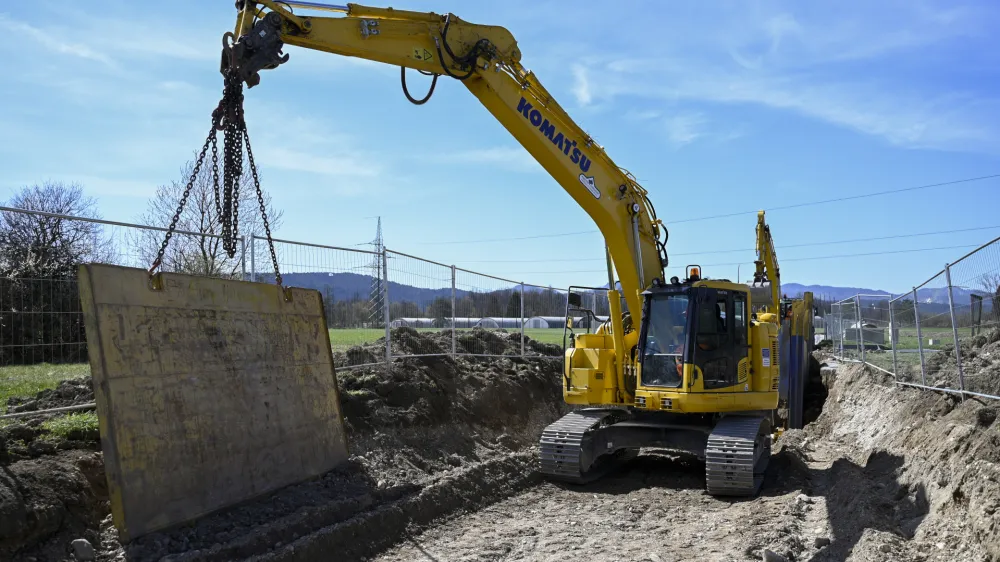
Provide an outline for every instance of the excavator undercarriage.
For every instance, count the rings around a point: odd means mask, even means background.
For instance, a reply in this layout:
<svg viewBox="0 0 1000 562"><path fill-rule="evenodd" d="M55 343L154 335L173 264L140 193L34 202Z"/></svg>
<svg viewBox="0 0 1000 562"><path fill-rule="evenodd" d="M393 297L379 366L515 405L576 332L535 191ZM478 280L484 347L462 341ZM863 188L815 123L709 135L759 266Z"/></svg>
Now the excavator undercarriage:
<svg viewBox="0 0 1000 562"><path fill-rule="evenodd" d="M540 440L540 470L551 479L576 484L584 484L597 479L637 456L641 448L652 447L695 455L706 463L706 489L713 495L751 496L758 494L769 461L771 446L771 421L768 413L731 414L713 421L712 416L698 416L675 414L645 414L617 408L608 409L586 408L568 414L545 429Z"/></svg>

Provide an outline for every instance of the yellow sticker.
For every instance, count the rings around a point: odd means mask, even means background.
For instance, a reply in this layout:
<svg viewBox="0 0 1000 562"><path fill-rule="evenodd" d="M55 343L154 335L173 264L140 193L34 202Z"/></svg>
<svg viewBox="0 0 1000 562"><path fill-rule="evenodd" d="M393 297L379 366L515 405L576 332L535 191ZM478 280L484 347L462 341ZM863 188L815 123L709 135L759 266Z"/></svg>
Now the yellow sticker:
<svg viewBox="0 0 1000 562"><path fill-rule="evenodd" d="M433 59L432 54L430 51L424 48L413 48L412 57L417 60L426 61L430 61Z"/></svg>

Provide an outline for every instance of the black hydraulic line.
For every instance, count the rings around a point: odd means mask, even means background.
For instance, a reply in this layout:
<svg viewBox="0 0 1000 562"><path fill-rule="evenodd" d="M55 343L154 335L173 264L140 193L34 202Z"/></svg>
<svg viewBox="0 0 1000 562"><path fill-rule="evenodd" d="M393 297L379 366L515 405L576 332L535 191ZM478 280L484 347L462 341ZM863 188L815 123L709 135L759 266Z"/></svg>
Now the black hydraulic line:
<svg viewBox="0 0 1000 562"><path fill-rule="evenodd" d="M439 76L438 74L430 73L425 73L433 76L429 90L424 98L418 100L411 96L408 90L406 80L406 68L401 66L401 81L402 89L406 98L412 103L416 105L423 105L431 98L434 92L437 80Z"/></svg>

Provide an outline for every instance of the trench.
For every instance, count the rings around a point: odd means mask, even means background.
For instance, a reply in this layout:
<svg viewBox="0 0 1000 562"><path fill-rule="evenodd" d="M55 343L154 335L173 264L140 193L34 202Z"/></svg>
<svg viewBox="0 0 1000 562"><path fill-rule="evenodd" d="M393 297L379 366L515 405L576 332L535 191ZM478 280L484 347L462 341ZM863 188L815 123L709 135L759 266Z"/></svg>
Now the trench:
<svg viewBox="0 0 1000 562"><path fill-rule="evenodd" d="M343 387L357 390L349 401L355 454L348 466L319 478L171 531L145 536L127 546L119 545L106 512L87 512L85 529L65 525L44 547L17 551L14 560L74 560L65 547L69 538L83 532L99 547L97 560L168 561L277 560L359 560L404 561L625 560L634 562L768 560L786 561L961 560L992 562L999 560L1000 454L996 404L961 402L945 395L897 387L879 373L855 366L835 365L820 354L810 365L804 429L785 431L776 444L761 494L755 498L715 498L704 493L704 464L691 456L648 449L628 465L592 484L574 487L545 481L536 473L534 441L542 427L565 411L559 393L545 391L547 378L558 371L559 359L541 361L420 358L404 361L392 373L358 372ZM360 391L405 378L411 395ZM78 492L100 507L101 491L94 485Z"/></svg>

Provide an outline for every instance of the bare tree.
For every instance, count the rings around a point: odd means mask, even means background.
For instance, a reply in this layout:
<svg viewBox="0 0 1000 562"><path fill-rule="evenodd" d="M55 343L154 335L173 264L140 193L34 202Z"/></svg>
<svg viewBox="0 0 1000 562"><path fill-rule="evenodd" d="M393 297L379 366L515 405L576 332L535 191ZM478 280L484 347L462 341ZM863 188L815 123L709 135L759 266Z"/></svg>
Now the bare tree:
<svg viewBox="0 0 1000 562"><path fill-rule="evenodd" d="M8 212L0 212L0 277L64 278L75 276L78 264L89 261L111 261L114 255L112 245L99 224L53 216ZM5 206L58 215L67 215L90 218L100 218L94 199L84 195L81 185L56 182L45 182L23 188L6 202Z"/></svg>
<svg viewBox="0 0 1000 562"><path fill-rule="evenodd" d="M79 264L91 261L113 261L115 252L111 239L105 235L100 224L67 218L59 215L99 218L95 201L84 195L81 185L47 182L23 188L4 205L48 214L32 214L9 211L0 212L0 364L81 361L86 359L85 337L75 273Z"/></svg>
<svg viewBox="0 0 1000 562"><path fill-rule="evenodd" d="M194 234L174 233L161 264L164 270L199 275L236 278L242 274L241 252L238 247L235 257L229 257L223 246L221 217L216 202L212 170L210 166L203 166L195 178L187 203L177 222L176 229ZM190 161L181 168L181 179L159 187L139 221L149 225L167 227L171 221L194 169L194 162ZM238 231L241 236L261 235L264 230L255 188L248 167L245 163L243 173L238 182L239 192L235 202L238 209ZM137 242L140 255L144 262L152 264L156 257L165 233L154 231L144 231ZM283 214L272 207L270 195L265 194L264 202L272 232L280 226Z"/></svg>

